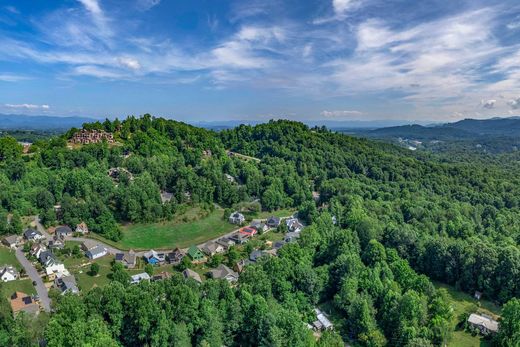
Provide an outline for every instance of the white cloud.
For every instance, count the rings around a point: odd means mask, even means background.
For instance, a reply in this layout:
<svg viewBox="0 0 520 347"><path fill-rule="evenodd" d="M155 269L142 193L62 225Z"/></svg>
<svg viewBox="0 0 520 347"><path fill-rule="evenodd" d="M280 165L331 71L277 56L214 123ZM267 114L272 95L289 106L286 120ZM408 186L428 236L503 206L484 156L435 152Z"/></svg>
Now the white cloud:
<svg viewBox="0 0 520 347"><path fill-rule="evenodd" d="M355 116L359 116L363 114L362 112L355 110L339 110L329 111L325 110L320 113L322 117L329 118L342 118Z"/></svg>
<svg viewBox="0 0 520 347"><path fill-rule="evenodd" d="M161 0L137 0L137 8L143 11L145 11L149 10L154 7L160 4L161 2Z"/></svg>
<svg viewBox="0 0 520 347"><path fill-rule="evenodd" d="M29 79L27 78L29 77L17 75L11 74L0 74L0 81L7 82L16 82Z"/></svg>
<svg viewBox="0 0 520 347"><path fill-rule="evenodd" d="M99 4L98 0L77 0L82 3L85 8L94 15L96 16L100 16L104 14L103 13L99 5Z"/></svg>
<svg viewBox="0 0 520 347"><path fill-rule="evenodd" d="M336 14L341 15L354 8L356 8L360 6L362 1L358 0L332 0L332 3L333 9Z"/></svg>
<svg viewBox="0 0 520 347"><path fill-rule="evenodd" d="M517 97L519 98L509 100L508 103L508 104L511 108L517 110L515 109L520 109L520 97Z"/></svg>
<svg viewBox="0 0 520 347"><path fill-rule="evenodd" d="M46 110L50 109L50 106L46 104L41 105L33 104L4 104L5 107L13 109L20 109L35 110L39 109L42 110Z"/></svg>
<svg viewBox="0 0 520 347"><path fill-rule="evenodd" d="M489 109L493 109L495 106L497 101L493 99L488 99L490 100L481 100L481 104L483 108Z"/></svg>
<svg viewBox="0 0 520 347"><path fill-rule="evenodd" d="M139 61L136 59L129 57L119 57L118 60L119 64L123 66L124 67L134 70L138 70L141 69L141 65Z"/></svg>
<svg viewBox="0 0 520 347"><path fill-rule="evenodd" d="M111 79L125 79L124 75L114 71L111 69L93 65L83 65L73 68L73 74L78 75L91 76L91 77Z"/></svg>

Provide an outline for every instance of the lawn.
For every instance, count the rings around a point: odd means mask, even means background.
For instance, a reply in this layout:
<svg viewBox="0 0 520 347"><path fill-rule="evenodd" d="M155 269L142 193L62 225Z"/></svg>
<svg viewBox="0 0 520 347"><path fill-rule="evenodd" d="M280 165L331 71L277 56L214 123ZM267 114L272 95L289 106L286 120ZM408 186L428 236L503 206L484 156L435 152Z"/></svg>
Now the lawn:
<svg viewBox="0 0 520 347"><path fill-rule="evenodd" d="M21 269L21 265L20 264L16 258L15 253L15 251L8 248L4 246L0 246L0 266L7 265L12 265L16 267L19 271Z"/></svg>
<svg viewBox="0 0 520 347"><path fill-rule="evenodd" d="M484 300L478 301L468 294L458 291L454 287L438 282L434 282L436 288L443 288L447 290L450 298L450 303L453 308L453 327L456 327L460 319L459 317L465 313L481 312L491 315L500 315L501 308L491 302ZM489 342L477 336L473 336L469 333L465 331L455 329L450 342L448 344L449 347L475 347L492 346Z"/></svg>
<svg viewBox="0 0 520 347"><path fill-rule="evenodd" d="M149 224L133 224L122 227L123 237L119 242L113 243L109 243L119 248L139 250L146 249L171 249L177 247L185 248L193 244L198 244L235 230L236 226L229 223L223 219L223 210L218 209L203 218L197 219L197 209L193 209L172 221Z"/></svg>
<svg viewBox="0 0 520 347"><path fill-rule="evenodd" d="M21 279L13 281L7 282L0 282L0 291L2 296L8 298L16 291L20 291L29 294L36 294L36 291L31 281L28 277L27 279Z"/></svg>
<svg viewBox="0 0 520 347"><path fill-rule="evenodd" d="M293 215L293 214L298 211L294 209L279 209L281 210L271 211L273 212L266 211L262 211L257 213L251 214L250 215L251 218L256 219L266 219L272 216L281 217L288 217Z"/></svg>
<svg viewBox="0 0 520 347"><path fill-rule="evenodd" d="M97 276L92 276L88 274L91 265L87 265L80 268L72 269L70 271L74 273L77 280L77 283L81 291L86 292L91 289L95 286L101 287L107 284L110 280L108 277L111 271L112 262L114 258L113 256L105 256L92 261L100 265L100 270Z"/></svg>

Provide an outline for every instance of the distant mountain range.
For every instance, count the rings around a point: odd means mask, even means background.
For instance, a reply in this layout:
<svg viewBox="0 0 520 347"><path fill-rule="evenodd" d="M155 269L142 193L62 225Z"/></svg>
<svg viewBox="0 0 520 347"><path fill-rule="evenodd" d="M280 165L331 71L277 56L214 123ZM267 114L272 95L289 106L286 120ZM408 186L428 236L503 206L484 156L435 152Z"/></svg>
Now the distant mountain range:
<svg viewBox="0 0 520 347"><path fill-rule="evenodd" d="M511 117L509 118L494 118L482 120L472 119L465 119L458 122L427 126L416 124L381 128L370 130L359 131L358 133L368 137L383 138L393 138L397 137L420 140L454 140L473 139L481 137L515 137L520 136L520 117Z"/></svg>
<svg viewBox="0 0 520 347"><path fill-rule="evenodd" d="M96 121L96 119L84 117L69 117L47 116L33 116L9 114L0 114L0 130L37 130L41 131L48 130L67 130L73 127L81 127L83 123Z"/></svg>

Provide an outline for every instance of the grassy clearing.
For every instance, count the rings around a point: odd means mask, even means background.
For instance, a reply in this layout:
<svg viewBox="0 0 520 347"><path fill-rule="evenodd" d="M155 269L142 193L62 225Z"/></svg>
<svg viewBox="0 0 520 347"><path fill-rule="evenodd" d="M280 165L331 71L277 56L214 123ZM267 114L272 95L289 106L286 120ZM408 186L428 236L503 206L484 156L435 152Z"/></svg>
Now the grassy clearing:
<svg viewBox="0 0 520 347"><path fill-rule="evenodd" d="M110 280L108 277L111 271L112 262L114 258L113 256L108 256L108 255L101 258L92 261L100 265L100 270L97 276L92 276L88 274L90 269L90 265L75 268L70 270L75 274L79 288L84 292L88 291L96 286L101 287L107 284Z"/></svg>
<svg viewBox="0 0 520 347"><path fill-rule="evenodd" d="M13 281L7 282L0 282L0 292L2 297L9 298L15 291L19 291L23 292L27 294L36 294L36 291L33 285L31 280L27 278L28 279L21 279Z"/></svg>
<svg viewBox="0 0 520 347"><path fill-rule="evenodd" d="M443 288L447 290L450 299L450 303L453 308L453 319L452 323L455 330L452 336L451 340L448 344L449 347L478 347L491 346L490 342L478 336L473 336L467 332L456 328L461 319L460 317L467 313L472 313L476 312L485 313L494 316L500 315L501 308L493 303L485 300L480 300L480 302L474 298L472 296L457 290L453 287L439 282L434 282L435 288Z"/></svg>
<svg viewBox="0 0 520 347"><path fill-rule="evenodd" d="M123 237L119 242L111 243L118 248L139 250L144 249L159 249L180 247L184 248L194 244L198 244L230 232L237 227L223 219L223 210L218 209L201 218L198 218L201 209L196 208L187 211L186 213L172 221L149 224L134 224L122 227Z"/></svg>
<svg viewBox="0 0 520 347"><path fill-rule="evenodd" d="M266 219L272 216L281 217L285 217L292 216L298 210L292 209L281 209L279 210L270 212L268 211L263 211L250 216L254 219Z"/></svg>
<svg viewBox="0 0 520 347"><path fill-rule="evenodd" d="M8 248L4 246L0 246L0 266L6 265L10 265L14 266L19 270L22 268L15 255L15 251Z"/></svg>

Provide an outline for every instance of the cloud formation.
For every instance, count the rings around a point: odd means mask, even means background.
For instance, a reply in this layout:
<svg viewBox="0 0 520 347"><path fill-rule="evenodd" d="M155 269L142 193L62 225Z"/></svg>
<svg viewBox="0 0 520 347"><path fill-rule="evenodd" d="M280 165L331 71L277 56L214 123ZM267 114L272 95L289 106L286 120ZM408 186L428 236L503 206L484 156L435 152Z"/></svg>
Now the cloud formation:
<svg viewBox="0 0 520 347"><path fill-rule="evenodd" d="M12 109L17 109L36 110L49 110L50 108L50 106L46 104L41 105L33 104L4 104L5 107Z"/></svg>
<svg viewBox="0 0 520 347"><path fill-rule="evenodd" d="M322 117L329 118L346 118L354 116L355 117L362 115L363 113L359 111L355 110L339 110L329 111L325 110L320 113Z"/></svg>

